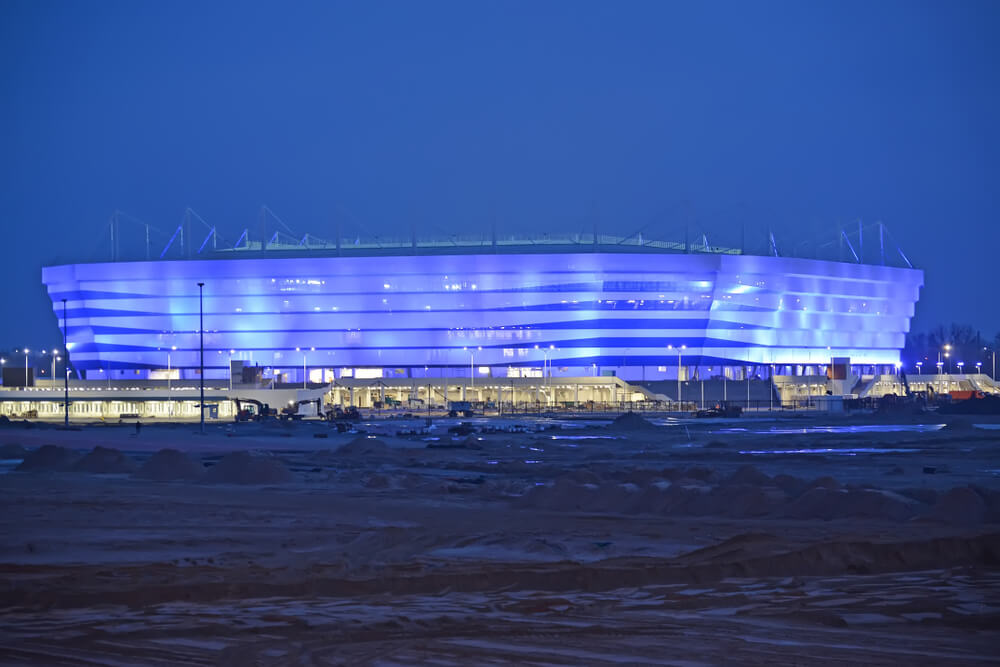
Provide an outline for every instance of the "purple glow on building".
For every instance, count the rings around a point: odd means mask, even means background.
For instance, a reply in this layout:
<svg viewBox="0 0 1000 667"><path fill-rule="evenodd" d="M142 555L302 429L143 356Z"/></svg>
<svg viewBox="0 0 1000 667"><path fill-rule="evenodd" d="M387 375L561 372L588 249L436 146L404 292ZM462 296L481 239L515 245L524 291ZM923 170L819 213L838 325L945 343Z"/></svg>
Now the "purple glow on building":
<svg viewBox="0 0 1000 667"><path fill-rule="evenodd" d="M667 368L678 366L677 348L683 345L682 366L821 365L834 356L850 357L854 364L896 364L923 281L922 270L792 258L718 254L594 253L428 255L349 257L295 257L75 264L43 268L43 278L61 323L61 299L68 299L68 337L76 366L92 378L113 370L146 377L170 366L189 378L198 365L198 282L205 281L206 376L227 377L230 358L300 376L302 368L334 370L338 376L359 373L372 377L513 376L530 373L548 363L554 374L583 376L614 372L625 379L666 377Z"/></svg>

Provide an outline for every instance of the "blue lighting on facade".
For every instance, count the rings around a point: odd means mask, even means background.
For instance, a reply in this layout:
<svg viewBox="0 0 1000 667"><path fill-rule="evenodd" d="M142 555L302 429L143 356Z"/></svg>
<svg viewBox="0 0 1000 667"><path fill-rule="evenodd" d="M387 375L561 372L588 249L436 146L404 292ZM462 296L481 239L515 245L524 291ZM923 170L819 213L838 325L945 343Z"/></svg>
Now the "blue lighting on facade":
<svg viewBox="0 0 1000 667"><path fill-rule="evenodd" d="M792 258L737 255L633 253L555 253L267 258L77 264L43 268L43 278L62 326L62 298L68 299L67 333L76 366L95 378L108 369L138 371L141 376L170 367L189 377L198 366L198 282L204 281L206 368L208 377L227 377L230 358L295 374L305 366L345 374L356 369L380 369L386 377L469 376L471 363L495 377L518 375L547 363L561 375L585 376L613 371L621 377L654 379L679 363L676 349L684 345L683 366L825 364L832 356L849 357L855 364L897 364L923 280L920 270Z"/></svg>

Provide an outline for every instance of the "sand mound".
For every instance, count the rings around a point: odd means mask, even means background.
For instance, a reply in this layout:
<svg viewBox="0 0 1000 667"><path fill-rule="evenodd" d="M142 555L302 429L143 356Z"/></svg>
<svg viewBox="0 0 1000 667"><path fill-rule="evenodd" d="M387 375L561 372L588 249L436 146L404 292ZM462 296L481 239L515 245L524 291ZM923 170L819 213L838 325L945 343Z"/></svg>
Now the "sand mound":
<svg viewBox="0 0 1000 667"><path fill-rule="evenodd" d="M967 526L978 525L985 520L987 512L987 506L983 497L970 487L956 487L940 496L934 506L923 518L950 524Z"/></svg>
<svg viewBox="0 0 1000 667"><path fill-rule="evenodd" d="M28 452L16 470L30 472L55 471L70 471L81 457L77 452L61 446L53 445L45 445L37 450Z"/></svg>
<svg viewBox="0 0 1000 667"><path fill-rule="evenodd" d="M140 468L135 474L136 477L158 481L187 480L193 480L202 476L206 470L201 464L194 461L185 454L175 449L162 449L151 456Z"/></svg>
<svg viewBox="0 0 1000 667"><path fill-rule="evenodd" d="M334 452L337 456L344 457L364 457L368 458L393 456L396 453L382 440L365 436L361 436L352 440L339 448Z"/></svg>
<svg viewBox="0 0 1000 667"><path fill-rule="evenodd" d="M785 518L831 520L835 519L856 518L886 519L896 521L904 521L915 515L919 508L918 503L897 493L882 490L853 488L837 490L823 487L813 487L780 510L777 515Z"/></svg>
<svg viewBox="0 0 1000 667"><path fill-rule="evenodd" d="M745 465L740 467L737 471L726 480L726 484L735 484L764 485L771 482L771 478L767 475L751 465Z"/></svg>
<svg viewBox="0 0 1000 667"><path fill-rule="evenodd" d="M277 484L290 482L294 477L281 461L263 456L255 456L245 452L234 452L222 458L216 465L209 469L205 476L205 481L212 483L237 484Z"/></svg>
<svg viewBox="0 0 1000 667"><path fill-rule="evenodd" d="M118 449L97 446L74 465L73 469L78 472L99 473L128 473L134 471L136 467L135 463Z"/></svg>
<svg viewBox="0 0 1000 667"><path fill-rule="evenodd" d="M628 412L614 419L610 427L616 430L626 431L658 430L658 427L636 413Z"/></svg>
<svg viewBox="0 0 1000 667"><path fill-rule="evenodd" d="M22 459L27 455L27 450L20 445L14 444L4 444L0 446L0 459L8 460L11 459Z"/></svg>
<svg viewBox="0 0 1000 667"><path fill-rule="evenodd" d="M806 481L788 474L781 473L777 475L772 479L772 483L790 496L797 496L807 489L808 484Z"/></svg>

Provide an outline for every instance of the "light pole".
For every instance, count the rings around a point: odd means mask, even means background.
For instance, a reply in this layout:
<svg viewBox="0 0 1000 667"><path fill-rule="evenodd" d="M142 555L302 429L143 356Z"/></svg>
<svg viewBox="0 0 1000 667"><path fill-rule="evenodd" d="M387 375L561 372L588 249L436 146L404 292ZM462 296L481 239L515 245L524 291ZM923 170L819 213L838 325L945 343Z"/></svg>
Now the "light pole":
<svg viewBox="0 0 1000 667"><path fill-rule="evenodd" d="M552 362L549 358L548 350L545 351L545 361L549 368L548 376L542 378L545 382L545 397L547 400L549 405L552 405ZM554 350L556 346L554 345L549 345L549 350Z"/></svg>
<svg viewBox="0 0 1000 667"><path fill-rule="evenodd" d="M62 298L63 312L63 349L66 359L64 366L64 427L68 427L69 423L69 406L68 385L69 363L69 351L67 339L67 329L68 325L67 316L67 298Z"/></svg>
<svg viewBox="0 0 1000 667"><path fill-rule="evenodd" d="M964 361L960 361L956 363L959 369L959 375L963 374Z"/></svg>
<svg viewBox="0 0 1000 667"><path fill-rule="evenodd" d="M230 349L229 354L229 389L231 392L233 388L232 367L232 358L235 351L234 349Z"/></svg>
<svg viewBox="0 0 1000 667"><path fill-rule="evenodd" d="M24 383L24 387L28 387L28 359L29 349L25 347L24 351L25 355L25 362Z"/></svg>
<svg viewBox="0 0 1000 667"><path fill-rule="evenodd" d="M474 386L474 351L469 350L468 346L464 346L462 350L470 352L470 388Z"/></svg>
<svg viewBox="0 0 1000 667"><path fill-rule="evenodd" d="M747 397L746 410L749 412L751 391L750 390L750 352L748 347L747 352L747 365L745 368L745 376L747 392Z"/></svg>
<svg viewBox="0 0 1000 667"><path fill-rule="evenodd" d="M204 418L204 357L204 338L203 334L204 330L203 323L203 292L204 282L199 282L199 317L200 358L200 431L203 435L205 429Z"/></svg>
<svg viewBox="0 0 1000 667"><path fill-rule="evenodd" d="M919 375L921 374L922 366L922 362L916 362L915 366L916 366L918 374Z"/></svg>
<svg viewBox="0 0 1000 667"><path fill-rule="evenodd" d="M303 389L306 389L306 378L307 370L306 353L302 350L303 362ZM299 347L296 347L296 351L299 352L301 351Z"/></svg>
<svg viewBox="0 0 1000 667"><path fill-rule="evenodd" d="M981 374L981 370L982 362L976 362L976 373L977 375Z"/></svg>
<svg viewBox="0 0 1000 667"><path fill-rule="evenodd" d="M171 360L171 351L172 351L176 351L177 347L175 346L171 346L171 350L167 352L168 362L168 401L169 399L169 395L171 388L172 371Z"/></svg>
<svg viewBox="0 0 1000 667"><path fill-rule="evenodd" d="M50 382L54 383L55 376L55 372L56 356L59 350L52 350L50 358L51 363L51 367Z"/></svg>
<svg viewBox="0 0 1000 667"><path fill-rule="evenodd" d="M944 354L944 358L950 358L951 344L945 344L942 349L938 351L938 361L943 370L942 354L942 350ZM950 361L949 359L949 372L951 372L951 368Z"/></svg>
<svg viewBox="0 0 1000 667"><path fill-rule="evenodd" d="M681 378L682 356L682 350L686 349L686 345L682 344L677 349L678 356L677 379L677 401L680 410L681 402ZM672 345L667 345L668 349L674 349Z"/></svg>

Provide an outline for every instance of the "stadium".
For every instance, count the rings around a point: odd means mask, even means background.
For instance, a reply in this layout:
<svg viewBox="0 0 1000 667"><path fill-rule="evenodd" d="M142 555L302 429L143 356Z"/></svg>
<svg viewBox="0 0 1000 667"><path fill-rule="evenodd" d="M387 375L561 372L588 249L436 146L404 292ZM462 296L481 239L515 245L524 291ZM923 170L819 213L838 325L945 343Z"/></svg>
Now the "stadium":
<svg viewBox="0 0 1000 667"><path fill-rule="evenodd" d="M377 242L341 244L242 243L191 258L59 265L43 268L43 279L71 349L74 368L87 379L196 379L201 365L199 316L203 316L205 379L226 379L251 367L263 383L327 383L350 378L450 378L615 377L632 382L721 376L737 380L749 373L820 375L832 357L849 357L858 375L886 373L897 363L923 282L922 270L880 264L747 254L738 249L593 235L561 238Z"/></svg>

